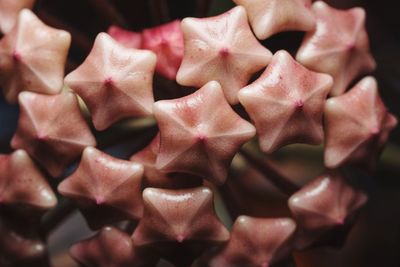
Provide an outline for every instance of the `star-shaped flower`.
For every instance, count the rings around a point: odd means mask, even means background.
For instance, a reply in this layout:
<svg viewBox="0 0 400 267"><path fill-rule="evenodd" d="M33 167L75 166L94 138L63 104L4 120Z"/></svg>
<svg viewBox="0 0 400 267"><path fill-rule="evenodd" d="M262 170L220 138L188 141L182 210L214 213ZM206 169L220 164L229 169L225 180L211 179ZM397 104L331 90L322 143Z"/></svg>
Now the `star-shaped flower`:
<svg viewBox="0 0 400 267"><path fill-rule="evenodd" d="M154 257L150 260L146 255L133 246L133 241L129 235L114 227L105 227L99 231L96 235L80 242L71 247L70 253L75 260L86 267L142 267L155 266L157 261Z"/></svg>
<svg viewBox="0 0 400 267"><path fill-rule="evenodd" d="M121 44L128 48L131 48L140 49L142 45L142 35L141 33L129 31L121 28L117 26L114 25L109 27L107 33L113 38Z"/></svg>
<svg viewBox="0 0 400 267"><path fill-rule="evenodd" d="M168 79L172 80L176 80L176 75L181 64L184 53L184 45L183 34L181 28L181 22L178 20L177 20L161 25L157 26L153 28L145 29L142 34L143 36L143 49L149 49L157 54L157 66L156 71Z"/></svg>
<svg viewBox="0 0 400 267"><path fill-rule="evenodd" d="M0 206L4 206L12 208L12 211L20 213L28 217L32 217L32 215L42 215L43 213L57 204L57 199L53 191L43 175L42 175L29 156L24 150L18 150L9 155L0 155Z"/></svg>
<svg viewBox="0 0 400 267"><path fill-rule="evenodd" d="M17 0L19 1L11 0L0 0L0 30L1 32L6 34L7 33L12 29L16 22L20 11L25 8L30 9L32 8L35 2L35 0Z"/></svg>
<svg viewBox="0 0 400 267"><path fill-rule="evenodd" d="M355 78L361 74L370 72L375 69L375 62L369 51L369 43L367 33L365 27L365 11L361 8L354 8L347 10L338 10L331 7L321 1L317 1L312 5L312 10L316 18L316 29L307 33L297 54L296 59L301 63L312 70L329 74L333 76L335 82L330 95L339 95L346 91L348 86Z"/></svg>
<svg viewBox="0 0 400 267"><path fill-rule="evenodd" d="M260 146L264 152L270 153L285 145L297 142L311 144L320 144L323 139L323 135L322 118L325 101L333 82L331 77L325 74L313 72L304 67L293 59L286 51L281 50L275 54L270 64L258 80L241 90L238 95L240 101L248 113L255 124L260 141Z"/></svg>
<svg viewBox="0 0 400 267"><path fill-rule="evenodd" d="M37 259L44 257L46 254L46 246L44 242L39 238L38 234L33 232L29 226L24 225L24 227L9 220L0 216L0 262L6 266L24 266L16 263L31 262Z"/></svg>
<svg viewBox="0 0 400 267"><path fill-rule="evenodd" d="M160 146L160 134L156 134L158 135L153 139L151 143L142 150L133 155L129 160L142 164L144 167L144 187L166 188L170 189L187 188L198 186L201 186L203 182L201 178L196 176L191 175L186 173L165 173L158 170L155 165Z"/></svg>
<svg viewBox="0 0 400 267"><path fill-rule="evenodd" d="M150 51L130 49L125 47L114 40L106 33L100 33L97 37L91 52L83 64L65 77L65 83L77 93L84 101L87 105L91 113L94 125L99 130L103 130L117 121L123 118L150 115L154 101L152 84L154 71L156 63L156 55Z"/></svg>
<svg viewBox="0 0 400 267"><path fill-rule="evenodd" d="M44 24L28 9L24 9L19 14L18 20L13 28L0 42L0 83L7 101L13 103L17 102L17 96L20 91L25 90L48 94L56 94L60 92L63 86L64 70L68 51L71 41L71 37L69 33L65 31L52 28Z"/></svg>
<svg viewBox="0 0 400 267"><path fill-rule="evenodd" d="M83 152L81 161L76 171L59 185L58 189L61 194L73 200L85 216L91 228L96 229L106 224L125 219L130 219L137 220L142 216L143 208L141 193L141 186L143 171L143 165L129 161L117 159L102 152L92 147L87 147Z"/></svg>
<svg viewBox="0 0 400 267"><path fill-rule="evenodd" d="M205 178L216 184L220 185L224 183L227 175L227 170L235 154L242 144L247 141L255 135L255 127L234 112L224 97L221 87L218 82L212 81L194 93L188 96L179 99L159 101L155 103L153 111L159 127L160 133L160 148L156 163L156 167L163 172L182 172L200 176Z"/></svg>
<svg viewBox="0 0 400 267"><path fill-rule="evenodd" d="M267 267L286 257L291 250L293 235L296 225L293 220L285 218L278 219L256 218L245 216L239 216L234 223L231 233L231 237L228 243L221 252L218 253L216 257L211 260L210 267L233 267L254 266Z"/></svg>
<svg viewBox="0 0 400 267"><path fill-rule="evenodd" d="M343 176L337 171L332 171L323 174L305 186L291 197L288 202L299 229L296 239L296 247L299 249L304 249L323 236L324 233L337 227L342 227L352 219L355 212L361 208L367 201L367 196L362 192L353 188L348 184Z"/></svg>
<svg viewBox="0 0 400 267"><path fill-rule="evenodd" d="M148 188L144 190L143 194L144 208L144 215L132 236L135 246L140 247L151 247L170 261L174 254L178 256L178 261L186 261L186 257L192 259L213 246L221 244L225 242L229 239L229 232L216 216L213 204L213 195L211 190L205 187L198 187L198 188L175 190Z"/></svg>
<svg viewBox="0 0 400 267"><path fill-rule="evenodd" d="M272 55L270 51L261 45L254 36L249 26L245 9L241 5L223 14L215 17L205 18L187 18L182 21L182 27L185 43L185 52L182 64L177 75L177 82L182 85L188 86L201 87L210 81L215 80L221 84L229 103L234 104L238 103L237 92L248 83L252 75L267 65L270 61Z"/></svg>
<svg viewBox="0 0 400 267"><path fill-rule="evenodd" d="M23 92L19 94L20 115L17 130L11 141L11 146L15 149L24 149L35 159L54 177L59 176L68 165L74 160L79 157L86 146L95 146L96 142L80 111L77 97L72 92L67 92L56 95L45 95L29 92Z"/></svg>
<svg viewBox="0 0 400 267"><path fill-rule="evenodd" d="M374 168L381 151L389 136L390 131L394 129L397 124L397 119L391 114L387 110L379 95L376 80L372 77L366 77L353 87L350 91L343 95L331 98L326 102L325 109L325 130L326 134L325 147L325 165L329 168L334 168L345 163L366 163L366 166Z"/></svg>
<svg viewBox="0 0 400 267"><path fill-rule="evenodd" d="M312 0L233 0L236 4L244 6L248 14L250 22L256 36L262 40L266 39L272 35L284 31L296 30L299 31L311 31L315 26L315 20L310 8Z"/></svg>

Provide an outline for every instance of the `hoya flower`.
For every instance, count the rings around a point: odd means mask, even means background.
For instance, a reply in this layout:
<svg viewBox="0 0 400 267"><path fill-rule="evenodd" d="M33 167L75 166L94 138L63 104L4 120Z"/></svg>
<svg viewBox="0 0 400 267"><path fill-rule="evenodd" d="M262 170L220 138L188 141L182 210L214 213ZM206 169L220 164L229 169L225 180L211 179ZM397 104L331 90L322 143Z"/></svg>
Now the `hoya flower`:
<svg viewBox="0 0 400 267"><path fill-rule="evenodd" d="M29 156L24 150L17 150L9 155L0 155L0 206L9 207L11 212L20 214L29 220L38 215L40 216L46 211L56 206L57 202L57 199L53 191L43 175Z"/></svg>
<svg viewBox="0 0 400 267"><path fill-rule="evenodd" d="M354 8L347 10L339 10L331 7L321 1L316 1L311 8L316 18L316 29L307 33L300 48L297 53L296 58L299 62L312 70L329 74L334 78L334 84L330 95L339 95L346 91L349 85L358 75L368 73L374 70L376 64L370 53L368 36L365 27L365 11L361 8Z"/></svg>
<svg viewBox="0 0 400 267"><path fill-rule="evenodd" d="M113 25L108 28L107 33L118 42L128 48L132 48L139 49L142 47L142 37L141 33L126 30L117 26Z"/></svg>
<svg viewBox="0 0 400 267"><path fill-rule="evenodd" d="M142 45L143 49L147 49L153 51L157 56L157 65L156 69L158 73L170 80L175 80L179 68L181 64L184 52L184 47L183 34L181 28L181 23L178 19L171 22L151 28L145 29L142 34L143 36L143 41Z"/></svg>
<svg viewBox="0 0 400 267"><path fill-rule="evenodd" d="M246 12L244 8L239 6L234 8L227 12L216 17L204 18L187 18L182 21L182 26L185 42L185 52L182 64L177 75L177 82L182 85L188 86L201 87L213 80L218 81L221 85L227 99L230 104L234 104L238 103L237 92L248 83L252 75L267 65L270 61L272 55L270 51L261 45L254 36L249 26Z"/></svg>
<svg viewBox="0 0 400 267"><path fill-rule="evenodd" d="M124 118L144 116L152 114L152 105L154 101L153 92L153 77L156 61L156 56L152 52L144 50L139 50L127 48L119 44L105 33L100 33L97 37L91 52L83 64L66 76L65 83L77 93L85 102L91 114L94 125L98 130L103 130L107 128L112 124Z"/></svg>
<svg viewBox="0 0 400 267"><path fill-rule="evenodd" d="M239 216L234 223L231 233L231 237L228 243L216 257L211 260L210 267L236 267L249 266L268 267L280 260L287 257L292 248L292 241L294 232L296 228L296 224L291 219L285 218L278 218L274 219L268 218L255 218L247 216Z"/></svg>
<svg viewBox="0 0 400 267"><path fill-rule="evenodd" d="M314 29L315 25L315 20L310 8L313 1L309 0L233 0L236 4L244 6L248 14L251 25L257 37L262 40L266 39L274 34L285 31L293 30L304 31L310 31Z"/></svg>
<svg viewBox="0 0 400 267"><path fill-rule="evenodd" d="M95 235L78 243L71 247L70 253L75 260L86 267L142 267L153 266L158 259L152 255L147 255L134 246L131 237L127 234L116 228L112 227L104 227Z"/></svg>
<svg viewBox="0 0 400 267"><path fill-rule="evenodd" d="M25 90L48 94L56 94L60 92L63 86L64 70L69 47L71 42L71 37L69 33L63 30L59 30L48 26L38 19L34 13L27 9L20 11L16 24L10 32L5 35L0 42L0 82L6 100L11 103L15 103L19 92Z"/></svg>
<svg viewBox="0 0 400 267"><path fill-rule="evenodd" d="M205 251L215 246L225 243L229 238L229 232L218 218L215 213L213 202L213 194L211 190L205 187L198 187L196 188L175 190L148 188L143 191L144 210L144 214L133 234L132 238L136 247L143 248L148 247L159 253L168 260L188 264Z"/></svg>
<svg viewBox="0 0 400 267"><path fill-rule="evenodd" d="M321 239L329 231L339 227L343 227L354 219L355 214L366 202L368 198L365 193L352 187L346 180L346 178L338 171L328 171L315 179L291 196L288 202L290 208L298 226L298 231L295 242L295 247L299 249L304 249Z"/></svg>
<svg viewBox="0 0 400 267"><path fill-rule="evenodd" d="M397 119L391 114L387 110L379 95L376 80L372 77L365 77L349 91L341 96L330 98L327 102L325 106L326 136L325 147L325 165L329 168L334 168L347 163L361 163L373 169L376 165L381 151L388 138L390 133L397 124Z"/></svg>
<svg viewBox="0 0 400 267"><path fill-rule="evenodd" d="M85 216L90 226L95 229L107 224L127 219L137 220L142 216L143 208L141 193L141 186L143 171L143 165L129 161L117 159L102 152L92 147L87 147L84 151L79 166L75 172L64 180L59 186L58 189L61 194L73 200Z"/></svg>
<svg viewBox="0 0 400 267"><path fill-rule="evenodd" d="M167 172L180 172L187 173L203 177L216 184L223 184L227 176L227 170L234 156L239 148L247 141L255 135L255 127L235 113L229 105L224 96L220 85L213 80L191 95L182 98L170 100L164 100L156 102L154 106L154 114L158 124L160 132L160 147L156 163L156 167L162 171Z"/></svg>
<svg viewBox="0 0 400 267"><path fill-rule="evenodd" d="M254 122L256 126L261 148L265 152L270 153L287 144L295 143L299 142L317 145L322 142L324 134L322 124L322 118L325 101L333 83L332 78L328 75L311 71L304 67L293 59L286 51L281 50L276 53L268 67L258 80L242 89L238 96L240 101Z"/></svg>
<svg viewBox="0 0 400 267"><path fill-rule="evenodd" d="M12 139L11 146L15 149L24 149L36 160L54 177L60 176L67 166L80 156L85 147L90 146L95 146L96 142L86 122L81 113L77 98L74 93L66 92L56 95L44 95L31 92L23 92L19 94L20 115L17 130Z"/></svg>

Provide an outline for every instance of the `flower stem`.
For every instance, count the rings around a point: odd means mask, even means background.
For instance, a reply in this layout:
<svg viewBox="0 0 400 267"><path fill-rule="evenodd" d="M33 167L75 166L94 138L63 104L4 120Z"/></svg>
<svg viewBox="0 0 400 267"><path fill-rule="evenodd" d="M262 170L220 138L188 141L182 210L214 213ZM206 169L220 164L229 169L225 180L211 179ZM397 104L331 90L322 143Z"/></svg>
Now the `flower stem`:
<svg viewBox="0 0 400 267"><path fill-rule="evenodd" d="M280 173L275 168L271 166L267 160L262 159L258 156L254 155L254 153L245 148L242 148L239 153L246 159L248 163L256 169L275 185L277 188L287 195L291 195L300 189L300 187L291 181Z"/></svg>
<svg viewBox="0 0 400 267"><path fill-rule="evenodd" d="M70 200L62 198L57 206L44 216L41 226L42 233L45 237L46 236L50 235L63 221L73 213L76 209L72 202Z"/></svg>

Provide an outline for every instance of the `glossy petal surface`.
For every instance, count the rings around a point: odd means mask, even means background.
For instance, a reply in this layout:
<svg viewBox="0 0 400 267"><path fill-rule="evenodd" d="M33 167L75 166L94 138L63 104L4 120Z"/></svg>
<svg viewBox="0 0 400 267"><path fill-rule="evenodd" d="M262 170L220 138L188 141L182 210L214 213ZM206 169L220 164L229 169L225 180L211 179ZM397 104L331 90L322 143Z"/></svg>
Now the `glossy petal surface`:
<svg viewBox="0 0 400 267"><path fill-rule="evenodd" d="M0 155L0 206L17 206L13 211L18 211L18 207L31 211L33 209L40 213L54 207L57 203L57 199L53 191L43 175L42 175L29 156L24 150L18 150L9 155Z"/></svg>
<svg viewBox="0 0 400 267"><path fill-rule="evenodd" d="M152 84L154 71L156 62L156 56L150 51L130 49L119 44L108 35L104 33L100 33L97 37L91 52L83 64L65 77L65 83L77 93L84 101L88 107L94 124L97 130L104 130L112 124L123 118L150 115L154 101Z"/></svg>
<svg viewBox="0 0 400 267"><path fill-rule="evenodd" d="M142 216L143 208L141 193L141 186L143 171L143 165L129 161L117 159L102 152L92 147L89 147L84 150L80 164L76 171L59 185L59 192L63 195L73 200L83 212L92 228L96 228L105 223L109 223L123 219L137 219ZM116 211L119 216L113 217L114 213L107 215L107 211Z"/></svg>
<svg viewBox="0 0 400 267"><path fill-rule="evenodd" d="M214 81L207 84L202 88L190 95L179 99L159 101L154 104L154 114L159 126L160 134L160 149L156 163L157 168L165 172L183 172L203 177L218 185L224 183L227 175L227 171L232 159L240 146L255 135L255 127L243 119L233 111L224 97L221 87L217 82Z"/></svg>
<svg viewBox="0 0 400 267"><path fill-rule="evenodd" d="M251 25L257 37L262 40L266 39L272 35L279 32L292 30L305 31L313 30L315 26L315 20L310 8L312 0L233 0L236 4L244 6L248 14Z"/></svg>
<svg viewBox="0 0 400 267"><path fill-rule="evenodd" d="M139 267L152 266L134 246L132 240L129 235L113 227L105 227L99 231L96 235L88 239L82 241L74 245L70 250L72 257L78 262L82 264L86 267Z"/></svg>
<svg viewBox="0 0 400 267"><path fill-rule="evenodd" d="M0 217L0 261L8 263L12 266L16 263L30 260L39 258L44 256L46 252L46 246L43 241L39 239L38 235L32 232L26 226L23 232L13 223Z"/></svg>
<svg viewBox="0 0 400 267"><path fill-rule="evenodd" d="M237 92L247 84L253 74L260 70L268 64L272 56L270 51L262 46L253 35L247 20L246 12L243 7L239 6L219 16L207 18L187 18L182 21L182 27L185 43L185 55L181 66L177 75L177 80L179 84L187 86L192 86L200 88L208 82L213 80L218 81L221 85L227 98L229 103L234 104L238 103Z"/></svg>
<svg viewBox="0 0 400 267"><path fill-rule="evenodd" d="M113 38L121 44L128 48L131 48L140 49L142 45L142 37L141 33L129 31L114 25L109 27L107 33Z"/></svg>
<svg viewBox="0 0 400 267"><path fill-rule="evenodd" d="M143 193L144 207L144 216L135 231L132 237L136 246L141 247L151 247L168 259L174 255L177 257L176 261L184 261L187 256L190 262L205 250L209 249L213 246L224 243L229 239L229 232L219 220L215 213L213 205L213 195L211 190L205 187L199 187L191 189L173 190L149 188L145 189Z"/></svg>
<svg viewBox="0 0 400 267"><path fill-rule="evenodd" d="M334 171L323 174L309 183L296 193L290 197L288 203L294 217L299 228L299 231L296 242L296 248L303 249L315 241L325 232L339 226L343 226L352 215L366 203L368 197L364 193L353 188L348 184L343 176L339 172Z"/></svg>
<svg viewBox="0 0 400 267"><path fill-rule="evenodd" d="M375 68L375 62L370 53L368 37L365 27L365 11L361 8L354 8L347 10L339 10L331 7L321 1L317 1L312 5L312 10L316 18L317 25L315 30L307 33L297 54L296 59L301 63L312 70L329 74L334 78L334 85L330 95L339 95L346 91L349 84L359 75L373 71Z"/></svg>
<svg viewBox="0 0 400 267"><path fill-rule="evenodd" d="M185 173L168 173L162 172L155 167L156 161L160 146L160 134L156 134L158 135L153 139L151 143L142 150L135 154L130 158L131 161L139 163L144 166L144 187L166 188L171 189L180 189L189 187L193 187L202 185L202 178Z"/></svg>
<svg viewBox="0 0 400 267"><path fill-rule="evenodd" d="M374 168L381 151L389 136L390 131L397 125L397 119L391 114L387 110L379 95L376 80L372 77L366 77L353 87L350 91L343 95L336 97L330 98L325 105L326 138L325 151L325 165L329 168L333 168L345 163L362 163L370 168Z"/></svg>
<svg viewBox="0 0 400 267"><path fill-rule="evenodd" d="M63 86L64 70L68 51L71 41L71 37L69 33L65 31L52 28L44 24L28 9L24 9L20 13L16 24L13 28L0 42L0 81L6 100L11 103L15 103L19 92L25 90L48 94L56 94L60 92Z"/></svg>
<svg viewBox="0 0 400 267"><path fill-rule="evenodd" d="M32 8L35 2L35 0L1 0L0 3L0 31L3 33L7 33L12 29L16 22L20 11L25 8L30 9Z"/></svg>
<svg viewBox="0 0 400 267"><path fill-rule="evenodd" d="M80 111L78 101L76 97L73 93L67 92L56 95L45 95L28 92L23 92L19 94L20 115L16 132L12 139L11 146L15 149L24 149L35 159L54 177L59 176L72 161L79 157L86 146L94 146L96 142Z"/></svg>
<svg viewBox="0 0 400 267"><path fill-rule="evenodd" d="M296 227L295 223L290 219L285 218L279 219L256 218L245 216L239 216L234 223L229 242L224 248L211 262L210 267L266 267L282 259L287 256L291 250L291 243L294 231Z"/></svg>
<svg viewBox="0 0 400 267"><path fill-rule="evenodd" d="M249 114L256 127L260 142L260 146L264 152L270 153L287 144L295 143L320 144L323 139L322 117L325 101L333 82L331 77L325 74L313 72L304 67L298 63L285 51L281 50L275 54L270 64L258 80L239 91L239 100Z"/></svg>
<svg viewBox="0 0 400 267"><path fill-rule="evenodd" d="M178 20L176 20L171 22L151 28L143 30L143 48L153 51L157 56L157 65L156 69L158 73L171 80L176 80L176 75L181 64L184 53L184 45L183 34L180 26L181 22Z"/></svg>

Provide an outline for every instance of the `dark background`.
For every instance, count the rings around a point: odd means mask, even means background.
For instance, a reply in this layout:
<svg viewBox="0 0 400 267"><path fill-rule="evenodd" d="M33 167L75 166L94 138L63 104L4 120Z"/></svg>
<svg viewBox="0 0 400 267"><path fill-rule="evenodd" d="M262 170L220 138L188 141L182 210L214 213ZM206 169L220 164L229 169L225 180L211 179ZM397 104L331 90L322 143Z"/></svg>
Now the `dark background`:
<svg viewBox="0 0 400 267"><path fill-rule="evenodd" d="M400 267L400 156L399 139L400 131L399 126L391 136L390 142L385 151L377 173L372 177L368 177L370 201L368 205L361 215L344 248L340 249L315 249L296 256L299 267ZM199 16L214 15L224 12L233 6L232 0L199 0L113 0L111 5L102 0L83 0L79 1L63 0L40 0L34 10L44 22L52 26L71 31L73 42L69 57L67 72L79 65L89 52L95 37L100 31L106 31L110 25L115 24L131 30L138 31L178 18L190 16ZM395 1L385 0L332 0L327 2L337 8L348 8L356 6L361 6L365 8L367 13L367 28L369 33L371 50L377 62L378 68L374 74L379 82L381 95L391 112L400 118L400 14ZM18 107L6 105L0 98L0 152L6 152L10 150L8 143L14 131L18 115ZM271 50L286 49L291 52L295 52L302 38L302 33L283 33L271 38L263 43ZM73 266L68 259L65 266Z"/></svg>

